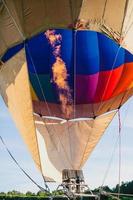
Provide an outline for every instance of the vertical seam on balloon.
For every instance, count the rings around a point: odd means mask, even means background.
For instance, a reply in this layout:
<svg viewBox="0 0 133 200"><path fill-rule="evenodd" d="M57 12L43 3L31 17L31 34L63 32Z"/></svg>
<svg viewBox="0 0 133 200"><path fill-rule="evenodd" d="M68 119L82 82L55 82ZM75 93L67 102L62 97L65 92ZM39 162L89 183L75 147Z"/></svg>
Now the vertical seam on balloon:
<svg viewBox="0 0 133 200"><path fill-rule="evenodd" d="M122 36L122 32L125 20L125 17L127 13L127 7L129 2L127 1L129 0L126 0L124 11L124 13L122 23L120 34L120 39Z"/></svg>
<svg viewBox="0 0 133 200"><path fill-rule="evenodd" d="M74 42L73 47L74 51L73 49L74 53L74 60L73 64L74 68L74 119L76 116L76 50L77 46L76 48L76 42L77 30L72 31L74 32Z"/></svg>
<svg viewBox="0 0 133 200"><path fill-rule="evenodd" d="M93 101L94 101L96 95L97 95L97 88L98 88L98 84L100 82L100 71L101 71L101 56L100 56L100 48L99 47L100 45L99 45L99 37L98 37L99 33L96 32L97 35L97 45L98 45L98 52L99 52L99 66L98 67L99 67L99 72L98 72L98 80L97 80L97 86L96 85L95 93L93 98ZM94 115L94 118L96 116L95 110L94 110L94 106L93 106L93 115ZM94 105L94 104L93 104Z"/></svg>
<svg viewBox="0 0 133 200"><path fill-rule="evenodd" d="M72 161L72 154L71 141L71 134L73 134L72 132L70 135L70 131L69 128L70 128L68 124L70 122L67 121L66 123L68 136L69 140L69 147L70 151L69 149L70 153L70 158ZM72 163L72 168L74 168L73 165Z"/></svg>
<svg viewBox="0 0 133 200"><path fill-rule="evenodd" d="M6 3L5 4L5 0L2 0L2 2L6 9L14 24L19 33L23 40L25 40L24 34L23 34L18 25L11 13Z"/></svg>
<svg viewBox="0 0 133 200"><path fill-rule="evenodd" d="M107 83L105 87L101 98L101 102L99 106L98 112L99 112L103 104L103 99L106 93L110 80L112 76L113 69L117 60L119 53L119 52L121 48L121 46L119 46L114 59L113 63L111 67L111 71L109 76L107 80Z"/></svg>
<svg viewBox="0 0 133 200"><path fill-rule="evenodd" d="M124 40L128 33L132 27L133 25L133 21L129 26L128 28L128 25L126 26L127 30L125 30L125 35L124 33L123 39L121 43L121 46L124 42ZM133 12L133 7L130 15L131 16ZM130 17L128 21L129 23L130 19Z"/></svg>
<svg viewBox="0 0 133 200"><path fill-rule="evenodd" d="M36 130L35 132L35 136L37 144L37 149L38 153L37 151L39 160L40 163L40 166L39 166L42 172L42 170L41 161L39 153L39 149L38 142L36 134ZM29 92L31 100L31 105L32 111L33 113L33 108L31 94L29 85L28 86ZM24 48L25 56L25 61L26 59L26 55L25 46L25 42L24 44ZM35 131L35 127L34 118L33 119L34 129ZM27 75L28 79L29 84L30 83L29 76ZM26 70L28 75L28 67L26 67ZM27 66L27 61L26 64ZM33 117L33 115L31 116Z"/></svg>
<svg viewBox="0 0 133 200"><path fill-rule="evenodd" d="M76 62L75 56L77 55L75 54L76 48L76 40L75 42L76 38L76 34L75 30L72 30L73 35L72 33L73 43L72 42L73 47L73 51L74 57L73 61L74 73L74 91L73 92L74 96L73 107L74 111L73 109L74 119L75 117L75 102L76 104L75 99L76 92L75 88L76 90L75 84L75 80L76 72L75 68ZM67 123L67 130L69 141L69 142L70 157L71 157L70 159L72 160L72 153L71 143L70 136L70 132L68 124L68 120L66 123ZM73 168L73 164L71 163L72 168ZM70 2L72 0L68 1Z"/></svg>
<svg viewBox="0 0 133 200"><path fill-rule="evenodd" d="M36 133L36 128L34 120L34 116L33 118L33 121L35 133L36 142L37 144L38 156L40 164L40 168L42 176L43 176L43 172L42 168L41 159L39 151L39 147L38 140ZM30 86L29 89L29 90L31 101L32 113L33 111L33 107L31 94L30 90ZM26 58L26 53L25 44L24 42L24 48L25 56ZM27 65L26 69L27 71L27 75L28 73L28 65ZM30 85L30 81L29 76L28 74L28 79ZM27 64L27 61L26 63Z"/></svg>
<svg viewBox="0 0 133 200"><path fill-rule="evenodd" d="M80 18L79 17L83 8L84 3L85 5L85 0L81 0L80 7L77 19L76 20L80 20ZM77 1L78 0L76 0L76 1ZM77 22L78 21L76 21L76 22Z"/></svg>
<svg viewBox="0 0 133 200"><path fill-rule="evenodd" d="M82 155L81 161L79 167L80 169L82 164L82 163L84 160L85 155L88 144L90 140L90 138L92 135L95 121L95 119L93 119L93 124L91 128L91 132L88 136L88 138L83 152L83 157ZM90 127L87 122L83 122L88 126L89 126L89 129Z"/></svg>
<svg viewBox="0 0 133 200"><path fill-rule="evenodd" d="M24 1L21 1L22 7L22 21L23 31L25 34L25 27L24 14Z"/></svg>
<svg viewBox="0 0 133 200"><path fill-rule="evenodd" d="M102 19L103 20L105 13L107 2L107 0L106 0L104 6L103 12Z"/></svg>
<svg viewBox="0 0 133 200"><path fill-rule="evenodd" d="M127 31L129 27L128 26L129 21L130 23L131 16L133 12L133 8L132 6L131 12L128 18L127 24L126 24L124 33L126 33L126 29ZM127 6L128 8L129 1L130 0L127 0ZM126 18L126 13L125 16ZM125 19L124 20L125 22Z"/></svg>
<svg viewBox="0 0 133 200"><path fill-rule="evenodd" d="M70 12L72 24L72 28L74 24L72 23L74 23L73 16L72 1L70 0L69 0Z"/></svg>

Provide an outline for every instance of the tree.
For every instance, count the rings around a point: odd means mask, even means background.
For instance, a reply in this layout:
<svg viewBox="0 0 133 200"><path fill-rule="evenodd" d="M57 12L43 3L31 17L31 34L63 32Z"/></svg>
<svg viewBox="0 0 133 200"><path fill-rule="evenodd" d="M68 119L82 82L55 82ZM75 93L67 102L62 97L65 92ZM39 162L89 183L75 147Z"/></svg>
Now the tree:
<svg viewBox="0 0 133 200"><path fill-rule="evenodd" d="M30 192L32 191L27 191L26 194L26 196L34 196L34 193Z"/></svg>
<svg viewBox="0 0 133 200"><path fill-rule="evenodd" d="M40 191L37 192L37 196L46 197L49 195L47 193L40 190Z"/></svg>
<svg viewBox="0 0 133 200"><path fill-rule="evenodd" d="M0 192L0 196L5 196L7 194L4 192Z"/></svg>

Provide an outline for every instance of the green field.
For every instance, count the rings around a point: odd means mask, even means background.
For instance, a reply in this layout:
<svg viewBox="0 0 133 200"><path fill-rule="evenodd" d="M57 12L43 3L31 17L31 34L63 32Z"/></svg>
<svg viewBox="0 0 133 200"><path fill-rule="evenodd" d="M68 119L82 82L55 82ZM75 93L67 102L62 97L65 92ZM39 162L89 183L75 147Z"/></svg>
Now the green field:
<svg viewBox="0 0 133 200"><path fill-rule="evenodd" d="M28 196L30 197L26 196L18 196L4 195L0 195L0 200L50 200L50 199L49 197L39 196ZM107 197L103 196L102 198L101 196L101 200L116 200L118 199L114 197L116 196L112 197ZM68 200L68 198L66 197L55 197L52 199L57 200ZM133 200L133 197L120 197L120 200ZM79 199L86 200L94 200L94 198L84 197L82 198L77 198L77 200L81 200Z"/></svg>

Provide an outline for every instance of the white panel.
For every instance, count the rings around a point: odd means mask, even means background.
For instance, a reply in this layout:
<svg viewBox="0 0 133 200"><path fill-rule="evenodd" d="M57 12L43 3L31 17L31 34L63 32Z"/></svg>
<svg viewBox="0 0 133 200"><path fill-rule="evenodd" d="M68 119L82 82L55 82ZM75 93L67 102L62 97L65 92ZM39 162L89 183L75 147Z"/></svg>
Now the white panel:
<svg viewBox="0 0 133 200"><path fill-rule="evenodd" d="M45 142L43 137L37 129L36 130L38 143L39 147L40 157L42 169L43 175L50 178L54 179L54 181L59 182L61 183L62 181L62 175L53 165L49 159L46 147Z"/></svg>
<svg viewBox="0 0 133 200"><path fill-rule="evenodd" d="M43 171L45 176L50 176L54 178L55 180L58 180L58 173L57 172L62 172L63 169L78 169L82 168L85 162L88 158L97 144L104 133L107 127L113 118L116 112L117 111L113 111L100 116L94 119L77 121L68 121L67 123L61 124L60 123L55 125L42 122L41 124L36 123L36 127L38 131L38 140L41 158L41 162L43 166ZM56 179L54 177L55 176L57 177ZM56 175L55 175L55 171L56 171ZM52 173L49 172L51 171Z"/></svg>
<svg viewBox="0 0 133 200"><path fill-rule="evenodd" d="M129 0L128 2L127 9L125 17L124 22L122 33L123 38L122 45L122 46L128 50L132 53L133 53L133 0Z"/></svg>

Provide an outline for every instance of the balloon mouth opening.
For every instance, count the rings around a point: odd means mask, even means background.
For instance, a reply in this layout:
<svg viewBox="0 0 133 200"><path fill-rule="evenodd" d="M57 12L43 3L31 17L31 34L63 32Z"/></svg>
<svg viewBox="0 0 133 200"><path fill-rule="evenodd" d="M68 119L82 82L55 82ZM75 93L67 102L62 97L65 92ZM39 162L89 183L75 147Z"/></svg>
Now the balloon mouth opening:
<svg viewBox="0 0 133 200"><path fill-rule="evenodd" d="M100 118L98 117L104 116L110 113L116 112L119 110L117 109L110 111L105 113L98 116L92 117L94 118L90 117L74 118L70 119L66 119L58 117L52 116L43 116L36 113L33 113L33 114L35 118L35 124L42 125L40 124L44 125L42 124L49 125L59 125L64 124L70 122L75 122L86 121L90 121L95 119L96 118Z"/></svg>

